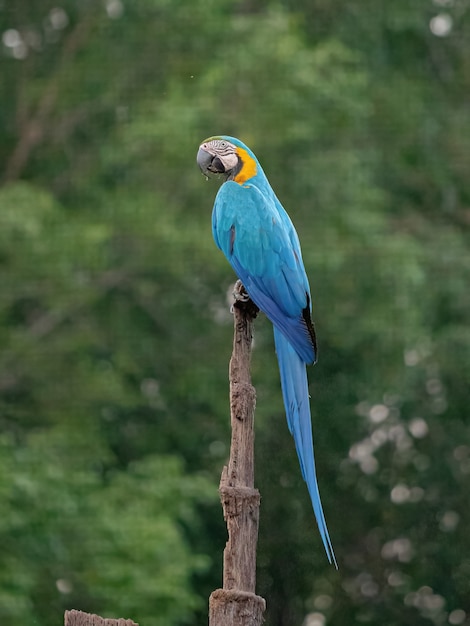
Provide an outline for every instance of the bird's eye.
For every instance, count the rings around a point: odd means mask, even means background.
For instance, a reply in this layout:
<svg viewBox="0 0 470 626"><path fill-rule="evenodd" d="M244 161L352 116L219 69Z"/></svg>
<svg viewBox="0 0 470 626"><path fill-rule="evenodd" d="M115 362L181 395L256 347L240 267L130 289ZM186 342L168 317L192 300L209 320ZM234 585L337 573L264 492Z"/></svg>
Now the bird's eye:
<svg viewBox="0 0 470 626"><path fill-rule="evenodd" d="M227 142L222 140L221 142L221 146L223 147L226 147L227 146Z"/></svg>

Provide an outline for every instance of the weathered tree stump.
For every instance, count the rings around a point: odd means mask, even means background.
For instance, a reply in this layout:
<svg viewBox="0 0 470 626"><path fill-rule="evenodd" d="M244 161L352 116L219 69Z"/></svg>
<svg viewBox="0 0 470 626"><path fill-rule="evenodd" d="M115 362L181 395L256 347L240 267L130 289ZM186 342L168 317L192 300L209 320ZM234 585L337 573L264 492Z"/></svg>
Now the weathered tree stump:
<svg viewBox="0 0 470 626"><path fill-rule="evenodd" d="M231 422L232 432L229 464L223 468L219 489L220 496L228 532L228 539L224 552L223 588L213 591L209 601L209 626L258 626L262 623L266 600L255 594L256 572L256 550L258 533L260 494L254 487L254 415L256 400L255 390L251 383L250 366L252 338L252 322L258 311L257 307L249 300L237 300L233 306L234 320L234 333L233 350L229 369ZM239 280L235 288L235 296L247 295Z"/></svg>

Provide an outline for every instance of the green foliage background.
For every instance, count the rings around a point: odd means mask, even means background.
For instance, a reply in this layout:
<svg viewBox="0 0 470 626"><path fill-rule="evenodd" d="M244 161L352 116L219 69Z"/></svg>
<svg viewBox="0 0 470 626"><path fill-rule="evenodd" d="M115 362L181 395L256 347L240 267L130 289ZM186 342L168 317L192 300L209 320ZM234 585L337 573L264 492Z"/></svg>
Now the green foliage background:
<svg viewBox="0 0 470 626"><path fill-rule="evenodd" d="M326 561L285 421L269 323L257 320L252 374L257 388L256 441L257 485L262 493L258 590L267 600L267 626L383 624L394 625L470 624L470 508L470 392L470 182L470 0L327 0L278 1L188 0L18 0L0 3L0 179L0 622L8 626L60 626L66 607L131 618L145 626L206 624L208 594L221 583L221 555L226 535L216 491L228 444L227 364L233 335L226 296L234 275L211 240L210 213L218 183L203 180L194 162L199 143L208 135L226 133L241 137L256 151L272 184L297 226L313 291L321 360L309 373L320 489L339 564L337 572Z"/></svg>

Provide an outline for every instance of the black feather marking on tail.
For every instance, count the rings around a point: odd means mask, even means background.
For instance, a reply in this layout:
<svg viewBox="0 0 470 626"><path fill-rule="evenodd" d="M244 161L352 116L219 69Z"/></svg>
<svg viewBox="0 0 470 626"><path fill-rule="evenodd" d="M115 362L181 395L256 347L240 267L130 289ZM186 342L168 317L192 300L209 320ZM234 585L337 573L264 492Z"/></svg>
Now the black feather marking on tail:
<svg viewBox="0 0 470 626"><path fill-rule="evenodd" d="M312 320L310 310L310 298L307 292L306 294L307 300L307 305L302 311L302 315L305 323L314 349L315 357L314 364L317 360L317 353L318 355L317 346L316 335L313 321Z"/></svg>

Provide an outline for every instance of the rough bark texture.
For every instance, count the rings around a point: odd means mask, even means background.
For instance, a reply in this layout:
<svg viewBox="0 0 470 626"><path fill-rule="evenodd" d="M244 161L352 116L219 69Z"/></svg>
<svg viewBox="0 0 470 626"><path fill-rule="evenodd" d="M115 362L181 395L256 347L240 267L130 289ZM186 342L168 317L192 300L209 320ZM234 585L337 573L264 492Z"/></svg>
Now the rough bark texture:
<svg viewBox="0 0 470 626"><path fill-rule="evenodd" d="M65 611L65 626L137 626L139 625L129 619L106 619L96 615L86 613L77 610Z"/></svg>
<svg viewBox="0 0 470 626"><path fill-rule="evenodd" d="M209 626L257 626L262 623L265 606L265 600L255 594L256 572L256 550L258 530L260 495L254 487L254 434L253 427L256 398L255 391L251 383L250 364L252 337L252 322L258 310L252 302L237 300L234 306L234 337L232 357L230 363L230 401L232 433L229 464L223 468L219 489L224 516L228 531L228 539L224 553L223 589L218 589L212 593L209 602ZM243 295L244 289L240 282L236 284L236 292Z"/></svg>

